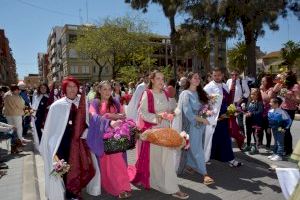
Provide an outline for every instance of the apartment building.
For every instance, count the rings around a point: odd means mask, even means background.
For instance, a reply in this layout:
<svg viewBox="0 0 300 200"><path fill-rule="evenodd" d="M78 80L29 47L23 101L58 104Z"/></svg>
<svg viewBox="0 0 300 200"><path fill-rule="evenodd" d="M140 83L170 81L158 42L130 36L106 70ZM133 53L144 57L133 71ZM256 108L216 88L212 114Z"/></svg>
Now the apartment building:
<svg viewBox="0 0 300 200"><path fill-rule="evenodd" d="M46 53L38 53L38 69L39 73L40 81L41 82L47 83L48 81L48 80L47 76L49 72L48 65L49 65L48 54Z"/></svg>
<svg viewBox="0 0 300 200"><path fill-rule="evenodd" d="M12 51L9 45L9 41L5 35L5 31L2 29L0 29L0 85L9 85L17 82L16 64L15 60L13 56Z"/></svg>

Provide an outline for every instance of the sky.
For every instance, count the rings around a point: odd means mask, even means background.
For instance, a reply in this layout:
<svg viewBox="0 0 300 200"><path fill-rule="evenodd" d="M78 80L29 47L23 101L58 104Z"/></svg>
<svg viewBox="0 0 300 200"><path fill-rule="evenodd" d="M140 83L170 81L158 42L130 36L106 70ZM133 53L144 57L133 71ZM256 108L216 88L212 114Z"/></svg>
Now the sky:
<svg viewBox="0 0 300 200"><path fill-rule="evenodd" d="M38 73L37 56L38 52L47 52L47 39L53 26L62 26L66 24L96 23L108 17L116 17L128 15L133 16L138 16L148 21L152 32L162 35L169 35L170 30L168 21L163 14L162 10L159 6L151 5L149 8L148 13L144 14L140 11L133 11L128 4L124 4L124 0L0 0L0 29L4 29L6 36L9 40L10 44L17 66L17 71L20 80L30 73ZM259 38L257 44L263 52L269 52L279 50L285 42L289 40L300 41L300 21L290 13L287 19L279 19L280 30L275 32L271 31L267 28L264 38ZM233 47L236 42L243 39L238 37L227 41L227 48ZM183 20L183 16L176 16L177 23Z"/></svg>

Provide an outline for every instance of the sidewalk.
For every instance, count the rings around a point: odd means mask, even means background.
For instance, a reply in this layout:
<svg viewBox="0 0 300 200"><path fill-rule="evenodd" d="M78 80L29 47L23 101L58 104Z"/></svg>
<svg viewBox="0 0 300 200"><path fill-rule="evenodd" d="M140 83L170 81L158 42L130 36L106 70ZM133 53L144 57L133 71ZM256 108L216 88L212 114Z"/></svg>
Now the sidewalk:
<svg viewBox="0 0 300 200"><path fill-rule="evenodd" d="M35 162L33 150L33 146L32 142L23 147L23 152L16 155L12 155L10 154L3 157L7 160L6 164L10 167L6 170L7 174L3 176L0 180L0 190L1 200L34 200L39 199L39 193L37 183L35 166ZM4 154L8 153L1 149Z"/></svg>

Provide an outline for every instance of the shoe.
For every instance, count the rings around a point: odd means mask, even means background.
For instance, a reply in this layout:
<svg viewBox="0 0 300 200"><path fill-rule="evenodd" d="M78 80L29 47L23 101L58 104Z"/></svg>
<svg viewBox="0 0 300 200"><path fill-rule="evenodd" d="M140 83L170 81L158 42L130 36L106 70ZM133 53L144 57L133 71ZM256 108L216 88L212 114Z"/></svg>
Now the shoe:
<svg viewBox="0 0 300 200"><path fill-rule="evenodd" d="M244 164L235 160L231 160L233 161L229 161L229 166L233 168L234 166L236 168L241 166Z"/></svg>
<svg viewBox="0 0 300 200"><path fill-rule="evenodd" d="M266 158L271 159L275 156L277 155L275 154L273 154L269 156Z"/></svg>
<svg viewBox="0 0 300 200"><path fill-rule="evenodd" d="M247 146L249 145L245 146L242 150L244 152L252 151L251 150L251 146Z"/></svg>
<svg viewBox="0 0 300 200"><path fill-rule="evenodd" d="M189 197L189 195L180 191L171 195L173 196L173 197L181 199L188 199Z"/></svg>
<svg viewBox="0 0 300 200"><path fill-rule="evenodd" d="M269 160L273 161L282 161L282 157L278 155L276 155Z"/></svg>
<svg viewBox="0 0 300 200"><path fill-rule="evenodd" d="M259 153L259 152L255 146L253 146L252 145L251 150L249 153L250 155L254 155L258 153Z"/></svg>
<svg viewBox="0 0 300 200"><path fill-rule="evenodd" d="M213 179L211 177L207 176L205 176L203 182L204 185L210 185L215 183Z"/></svg>

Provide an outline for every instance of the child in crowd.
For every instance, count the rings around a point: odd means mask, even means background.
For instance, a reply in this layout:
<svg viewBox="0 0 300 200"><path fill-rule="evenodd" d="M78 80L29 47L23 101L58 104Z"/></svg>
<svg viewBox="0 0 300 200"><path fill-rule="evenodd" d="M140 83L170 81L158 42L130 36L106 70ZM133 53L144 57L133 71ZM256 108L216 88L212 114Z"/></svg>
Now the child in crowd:
<svg viewBox="0 0 300 200"><path fill-rule="evenodd" d="M274 149L274 154L270 156L267 158L273 161L278 161L282 160L282 158L284 151L284 134L286 130L287 129L291 126L292 122L292 121L288 114L282 109L280 107L282 100L280 97L274 97L276 98L272 98L270 102L271 108L268 113L268 115L269 125L272 131L275 142Z"/></svg>
<svg viewBox="0 0 300 200"><path fill-rule="evenodd" d="M249 151L250 151L250 154L254 154L258 153L258 148L257 144L258 140L258 135L261 130L263 118L263 104L261 95L259 89L255 88L251 88L250 100L246 107L246 114L245 112L246 120L246 124L247 144L245 148L244 147L244 152ZM251 148L251 137L253 134L254 144Z"/></svg>

